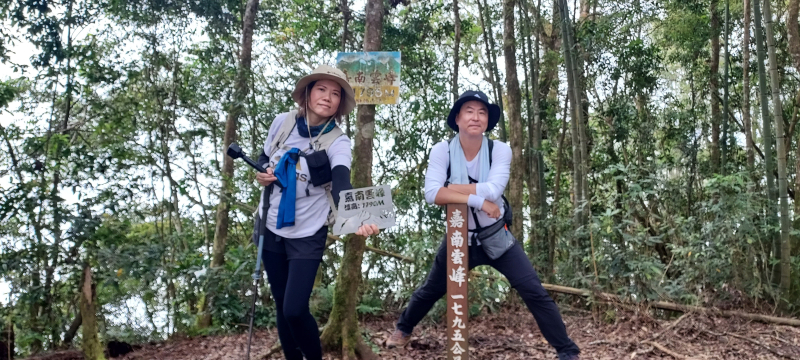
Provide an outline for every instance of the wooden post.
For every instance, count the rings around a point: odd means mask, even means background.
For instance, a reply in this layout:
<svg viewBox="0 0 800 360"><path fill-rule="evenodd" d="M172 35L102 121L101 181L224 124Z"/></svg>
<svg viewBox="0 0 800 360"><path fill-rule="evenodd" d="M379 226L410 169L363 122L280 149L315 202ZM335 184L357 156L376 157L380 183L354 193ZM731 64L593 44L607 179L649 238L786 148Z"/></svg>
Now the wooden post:
<svg viewBox="0 0 800 360"><path fill-rule="evenodd" d="M468 257L468 222L467 217L468 209L466 204L448 204L447 209L447 236L446 240L447 252L447 322L447 360L469 360L468 335L468 276L469 270Z"/></svg>

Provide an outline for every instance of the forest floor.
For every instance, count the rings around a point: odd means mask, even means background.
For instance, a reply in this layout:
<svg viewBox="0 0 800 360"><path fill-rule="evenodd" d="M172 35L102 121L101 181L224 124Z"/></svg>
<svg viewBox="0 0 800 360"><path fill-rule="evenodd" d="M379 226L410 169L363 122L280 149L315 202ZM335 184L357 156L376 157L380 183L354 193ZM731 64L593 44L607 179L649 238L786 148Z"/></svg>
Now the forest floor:
<svg viewBox="0 0 800 360"><path fill-rule="evenodd" d="M800 359L800 328L760 323L733 318L719 318L696 314L687 314L676 319L664 320L655 319L646 311L615 311L613 320L603 320L587 311L562 309L569 334L582 350L581 359ZM533 318L525 308L505 309L502 313L485 315L470 319L470 353L473 360L556 359L556 353L544 340ZM176 338L164 342L134 346L134 351L115 359L126 360L238 360L245 358L247 333L220 336L204 336L193 338ZM417 328L409 344L403 349L385 349L384 342L394 327L396 316L387 316L362 318L362 324L380 359L405 360L424 360L445 359L445 325L425 319ZM257 331L254 335L251 359L261 359L277 342L277 333L275 329ZM79 360L83 358L78 351L65 351L29 358L27 360ZM327 354L324 360L339 360L335 354ZM275 354L270 359L280 359L282 354Z"/></svg>

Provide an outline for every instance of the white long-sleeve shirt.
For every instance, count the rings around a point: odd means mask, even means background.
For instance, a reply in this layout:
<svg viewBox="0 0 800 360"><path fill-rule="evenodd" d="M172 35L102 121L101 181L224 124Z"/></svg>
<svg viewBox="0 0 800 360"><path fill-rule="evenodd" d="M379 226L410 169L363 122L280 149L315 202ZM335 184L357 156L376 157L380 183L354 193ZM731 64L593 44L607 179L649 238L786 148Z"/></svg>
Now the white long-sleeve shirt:
<svg viewBox="0 0 800 360"><path fill-rule="evenodd" d="M481 227L485 227L494 223L499 219L491 218L481 209L485 199L494 203L500 208L500 219L504 213L504 204L502 196L509 179L512 151L507 144L497 140L489 140L494 142L491 166L487 181L476 183L476 194L469 196L468 205L476 210L477 217ZM437 195L447 179L447 170L450 161L449 154L449 145L447 141L443 141L433 146L431 152L425 180L425 199L430 204L434 204ZM479 155L467 163L468 176L478 180L480 173ZM471 213L468 217L469 221L468 229L473 230L477 228Z"/></svg>

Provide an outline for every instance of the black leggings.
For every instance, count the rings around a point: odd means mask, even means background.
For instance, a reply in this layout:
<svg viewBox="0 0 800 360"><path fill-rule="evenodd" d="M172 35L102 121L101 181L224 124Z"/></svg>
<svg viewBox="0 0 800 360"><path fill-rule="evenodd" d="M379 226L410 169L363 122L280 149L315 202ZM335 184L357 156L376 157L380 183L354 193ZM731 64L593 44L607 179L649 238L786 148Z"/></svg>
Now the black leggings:
<svg viewBox="0 0 800 360"><path fill-rule="evenodd" d="M265 250L262 256L272 294L276 304L278 333L286 360L306 360L322 360L322 354L317 323L309 311L309 301L318 268L322 260L308 259L287 259L287 255Z"/></svg>
<svg viewBox="0 0 800 360"><path fill-rule="evenodd" d="M577 354L581 351L568 336L558 308L545 289L541 285L539 278L518 241L514 246L496 260L490 259L483 250L481 246L469 246L469 268L485 265L490 265L502 273L509 281L511 286L516 289L533 315L544 337L556 350L560 356ZM446 261L446 248L444 240L440 246L435 260L427 279L423 285L414 292L408 306L402 314L397 324L397 328L407 334L411 333L413 329L428 312L433 307L434 303L445 295L447 286Z"/></svg>

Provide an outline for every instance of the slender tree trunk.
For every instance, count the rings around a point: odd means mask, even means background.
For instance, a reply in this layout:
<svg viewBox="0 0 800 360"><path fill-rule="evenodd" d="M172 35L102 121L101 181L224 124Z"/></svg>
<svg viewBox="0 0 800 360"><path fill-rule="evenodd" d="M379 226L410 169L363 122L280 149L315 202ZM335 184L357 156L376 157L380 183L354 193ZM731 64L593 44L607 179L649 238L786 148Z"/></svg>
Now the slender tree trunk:
<svg viewBox="0 0 800 360"><path fill-rule="evenodd" d="M777 61L775 50L775 41L773 29L773 20L770 1L764 0L764 15L768 48L773 109L776 135L775 139L777 146L778 191L780 202L780 265L781 269L780 280L780 286L783 296L789 296L791 282L791 246L790 242L791 222L788 201L787 154L783 116L783 109L780 94L780 85ZM788 303L783 303L784 309L788 309Z"/></svg>
<svg viewBox="0 0 800 360"><path fill-rule="evenodd" d="M505 60L508 103L508 113L510 136L510 146L512 150L511 175L509 186L509 200L513 213L522 215L524 167L524 161L522 153L523 141L523 134L521 118L521 97L517 71L515 31L515 0L504 0L503 8L504 28L504 42L503 49ZM523 239L523 221L515 221L512 226L512 234L518 239Z"/></svg>
<svg viewBox="0 0 800 360"><path fill-rule="evenodd" d="M478 0L479 11L481 16L481 22L486 49L487 57L487 61L489 61L489 68L491 81L495 95L495 100L502 110L504 110L503 99L503 94L499 71L497 64L497 59L495 53L496 46L492 28L491 9L487 0L483 0L483 4ZM504 111L501 111L499 123L500 133L500 139L504 142L508 141L508 136L506 126Z"/></svg>
<svg viewBox="0 0 800 360"><path fill-rule="evenodd" d="M778 224L777 213L777 191L775 183L773 146L774 142L770 120L768 95L769 93L766 77L765 60L766 54L762 22L761 6L759 0L753 0L754 29L756 40L759 83L762 127L762 143L765 162L765 167L767 194L767 206L766 213L767 223L770 229ZM777 233L769 229L768 238L772 243L766 247L772 247L772 258L780 258L780 239ZM772 269L771 281L777 284L780 277L780 267L775 265Z"/></svg>
<svg viewBox="0 0 800 360"><path fill-rule="evenodd" d="M577 228L585 224L584 211L576 211L586 205L586 198L584 192L585 187L583 182L585 181L584 166L583 156L585 153L582 142L585 138L582 133L583 123L583 114L581 94L578 82L577 70L575 66L574 49L574 40L569 22L568 8L566 0L561 0L561 14L562 19L561 23L565 65L568 83L568 91L572 112L572 123L573 157L574 179L573 183L575 214L575 227Z"/></svg>
<svg viewBox="0 0 800 360"><path fill-rule="evenodd" d="M83 280L81 288L80 302L82 321L82 349L85 360L105 360L103 349L98 336L98 330L96 314L97 307L91 268L87 261L83 267Z"/></svg>
<svg viewBox="0 0 800 360"><path fill-rule="evenodd" d="M220 200L217 210L215 235L214 240L211 268L216 268L222 266L224 262L224 256L228 233L229 221L230 201L233 184L233 159L225 155L227 148L236 138L239 117L244 114L243 105L247 96L248 87L247 82L250 76L253 32L258 8L259 0L247 0L245 14L243 23L242 42L239 67L234 92L234 100L230 107L226 122L225 130L221 152L223 157L222 180L222 186ZM208 308L213 300L213 294L210 294L204 303L204 313L199 325L202 329L211 325L211 313Z"/></svg>
<svg viewBox="0 0 800 360"><path fill-rule="evenodd" d="M800 0L789 0L788 9L787 8L788 15L786 24L788 35L788 49L791 54L794 67L800 72L800 26L798 23L798 15L800 8Z"/></svg>
<svg viewBox="0 0 800 360"><path fill-rule="evenodd" d="M556 219L558 206L560 198L560 186L562 171L563 155L563 151L567 129L567 119L568 97L565 96L564 101L561 131L559 138L557 151L556 170L554 181L554 197L553 204L551 207L551 217L552 219L548 250L548 273L550 276L554 276L555 252L556 242L558 233L557 230L557 223Z"/></svg>
<svg viewBox="0 0 800 360"><path fill-rule="evenodd" d="M529 203L531 214L531 229L529 239L529 258L533 258L535 254L542 253L547 249L547 238L544 224L546 208L545 202L543 157L542 152L542 123L540 111L540 92L539 79L540 63L539 59L540 39L539 25L541 20L539 10L541 6L541 0L539 0L536 8L535 23L529 18L530 7L526 0L522 0L520 5L526 26L525 36L530 54L527 58L528 62L527 67L529 71L528 84L531 89L528 128L528 165L530 169L528 179ZM532 34L535 39L532 45L531 41Z"/></svg>
<svg viewBox="0 0 800 360"><path fill-rule="evenodd" d="M753 172L755 168L755 154L750 109L750 78L749 67L750 61L749 57L750 53L750 0L743 0L744 13L742 53L743 79L743 89L742 110L743 124L745 129L747 162L748 171ZM792 0L796 2L800 0Z"/></svg>
<svg viewBox="0 0 800 360"><path fill-rule="evenodd" d="M366 247L366 237L351 235L345 244L345 250L341 266L337 274L332 310L328 322L322 335L322 345L328 351L341 350L343 360L366 359L377 359L371 348L364 343L360 334L356 311L356 307L359 301L359 289L362 279L362 270L363 254ZM352 173L354 188L372 186L373 147L375 128L376 105L359 105L357 112L357 125L356 129ZM383 0L368 0L366 7L366 19L364 41L364 52L381 50L384 7Z"/></svg>
<svg viewBox="0 0 800 360"><path fill-rule="evenodd" d="M794 216L795 214L794 227L796 229L800 229L800 144L795 146L795 184L794 189L795 193L794 204ZM794 241L793 246L794 252L793 256L800 256L800 235L796 235Z"/></svg>
<svg viewBox="0 0 800 360"><path fill-rule="evenodd" d="M458 90L458 78L460 57L459 56L459 50L461 38L461 29L458 0L453 0L454 23L455 29L454 49L453 62L454 62L453 69L452 87L453 101L454 102L457 100L459 95Z"/></svg>
<svg viewBox="0 0 800 360"><path fill-rule="evenodd" d="M792 57L793 63L796 69L800 72L800 26L798 23L798 14L800 11L800 0L790 0L788 7L788 18L786 23L788 35L788 47ZM795 160L795 183L794 214L795 218L794 225L794 229L800 229L800 195L797 194L800 193L800 144L795 144L796 151ZM796 256L800 255L800 236L796 236L793 243L794 255ZM788 132L789 136L793 133L793 129ZM795 108L795 117L799 109ZM800 98L797 103L800 104ZM791 140L789 137L787 141Z"/></svg>
<svg viewBox="0 0 800 360"><path fill-rule="evenodd" d="M730 24L730 17L729 4L730 0L725 0L725 18L724 35L725 47L724 51L725 65L723 72L723 111L722 124L721 147L721 172L726 173L727 172L726 168L730 159L729 151L733 151L732 147L729 148L728 140L729 132L729 121L730 117L729 100L729 58L729 44L730 38L729 34Z"/></svg>
<svg viewBox="0 0 800 360"><path fill-rule="evenodd" d="M343 30L341 42L341 51L346 53L347 49L347 42L350 36L349 23L352 18L352 14L349 5L349 0L340 0L340 8L343 15ZM346 133L349 138L352 138L352 132L350 124L350 114L346 114L344 118Z"/></svg>
<svg viewBox="0 0 800 360"><path fill-rule="evenodd" d="M710 0L710 28L711 44L709 84L709 88L711 112L711 166L714 173L720 172L720 119L721 121L719 98L719 69L720 43L719 39L720 27L718 12L718 0Z"/></svg>
<svg viewBox="0 0 800 360"><path fill-rule="evenodd" d="M76 315L67 331L64 336L64 343L66 346L70 346L82 323L82 315L79 309Z"/></svg>
<svg viewBox="0 0 800 360"><path fill-rule="evenodd" d="M580 56L574 56L575 75L576 83L579 89L579 94L580 108L582 113L581 122L577 124L579 133L581 158L581 193L583 206L581 215L583 225L588 223L591 211L591 196L588 179L591 169L591 158L589 155L589 133L588 129L589 109L590 105L588 95L588 81L584 69L588 68L591 64L590 54L582 49L581 45L577 41L577 35L573 35L570 39L573 50L578 52ZM581 0L580 23L582 24L592 21L589 16L590 6L598 0Z"/></svg>

